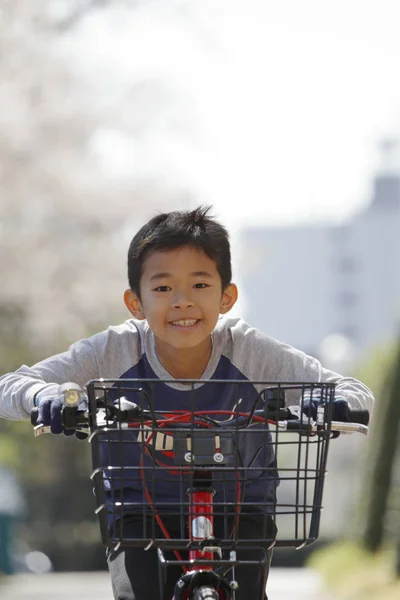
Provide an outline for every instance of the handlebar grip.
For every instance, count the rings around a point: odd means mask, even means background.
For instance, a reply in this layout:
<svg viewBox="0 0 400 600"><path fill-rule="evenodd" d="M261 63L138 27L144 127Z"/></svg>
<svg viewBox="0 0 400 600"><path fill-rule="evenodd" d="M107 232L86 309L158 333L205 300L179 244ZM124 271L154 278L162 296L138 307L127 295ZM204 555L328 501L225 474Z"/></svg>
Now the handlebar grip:
<svg viewBox="0 0 400 600"><path fill-rule="evenodd" d="M370 415L369 411L365 409L355 409L349 408L348 413L349 422L356 423L368 426L369 425Z"/></svg>
<svg viewBox="0 0 400 600"><path fill-rule="evenodd" d="M36 426L38 421L38 409L39 408L35 407L31 410L30 418L31 424L32 426Z"/></svg>

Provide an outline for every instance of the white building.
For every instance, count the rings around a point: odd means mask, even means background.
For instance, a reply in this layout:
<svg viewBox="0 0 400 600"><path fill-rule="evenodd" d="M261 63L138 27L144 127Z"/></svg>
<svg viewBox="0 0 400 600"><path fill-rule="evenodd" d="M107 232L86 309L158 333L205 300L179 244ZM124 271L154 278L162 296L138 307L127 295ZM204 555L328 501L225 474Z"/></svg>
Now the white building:
<svg viewBox="0 0 400 600"><path fill-rule="evenodd" d="M270 335L317 356L328 353L328 342L333 340L332 334L341 334L351 355L346 356L348 362L363 355L377 344L384 343L396 336L400 322L400 175L386 170L375 178L372 199L367 209L342 226L309 226L278 228L255 228L242 231L241 245L246 267L241 276L245 297L245 317L252 324Z"/></svg>

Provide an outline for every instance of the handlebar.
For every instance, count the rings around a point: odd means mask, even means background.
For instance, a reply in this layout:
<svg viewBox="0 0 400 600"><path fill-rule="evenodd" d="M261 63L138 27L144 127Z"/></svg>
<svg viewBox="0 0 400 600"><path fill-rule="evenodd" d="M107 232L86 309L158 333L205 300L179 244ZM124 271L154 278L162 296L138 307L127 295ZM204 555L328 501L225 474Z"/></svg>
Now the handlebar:
<svg viewBox="0 0 400 600"><path fill-rule="evenodd" d="M281 396L268 398L263 408L255 410L249 413L242 413L235 411L196 411L192 413L188 411L153 411L141 409L138 405L122 397L113 403L108 402L103 399L97 400L97 410L103 410L107 421L107 428L113 428L110 424L110 419L114 421L116 428L132 428L142 426L145 422L149 422L156 426L167 422L169 427L177 426L181 428L187 425L193 427L193 417L196 418L195 426L223 428L227 426L242 429L261 423L267 422L281 430L296 432L302 435L314 435L318 432L326 430L325 407L322 403L318 408L316 421L303 414L300 406L284 407L284 401ZM63 429L74 429L87 434L91 434L89 415L88 411L79 409L79 404L70 400L74 397L71 391L65 383L60 389L60 397L63 403L62 412L62 419ZM349 407L348 414L349 422L333 421L329 423L330 431L338 434L359 433L366 435L368 431L369 414L368 410L354 410ZM35 406L31 412L31 423L34 428L34 435L39 436L43 434L51 433L51 428L38 422L38 410ZM218 416L224 415L229 419L224 421L214 419L211 415ZM87 395L81 391L79 399L88 401Z"/></svg>

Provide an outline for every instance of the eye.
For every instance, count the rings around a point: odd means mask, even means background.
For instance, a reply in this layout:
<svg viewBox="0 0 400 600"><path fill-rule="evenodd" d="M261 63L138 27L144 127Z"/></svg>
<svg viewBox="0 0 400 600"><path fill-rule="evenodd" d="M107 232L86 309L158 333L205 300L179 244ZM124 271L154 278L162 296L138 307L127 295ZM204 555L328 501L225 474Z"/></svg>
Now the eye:
<svg viewBox="0 0 400 600"><path fill-rule="evenodd" d="M164 286L160 286L154 289L154 291L159 292L166 292L170 291L171 288L169 286L163 285Z"/></svg>
<svg viewBox="0 0 400 600"><path fill-rule="evenodd" d="M193 286L197 289L203 289L211 286L207 285L209 284L203 283L198 283Z"/></svg>

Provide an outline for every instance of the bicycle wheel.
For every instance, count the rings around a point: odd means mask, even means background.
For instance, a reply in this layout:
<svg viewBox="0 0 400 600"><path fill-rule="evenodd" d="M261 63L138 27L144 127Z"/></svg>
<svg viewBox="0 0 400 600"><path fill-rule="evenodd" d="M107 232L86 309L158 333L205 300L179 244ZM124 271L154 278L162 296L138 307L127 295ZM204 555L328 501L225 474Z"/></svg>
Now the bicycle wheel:
<svg viewBox="0 0 400 600"><path fill-rule="evenodd" d="M193 597L193 600L219 600L219 595L217 591L213 588L207 586L203 586L195 589Z"/></svg>

